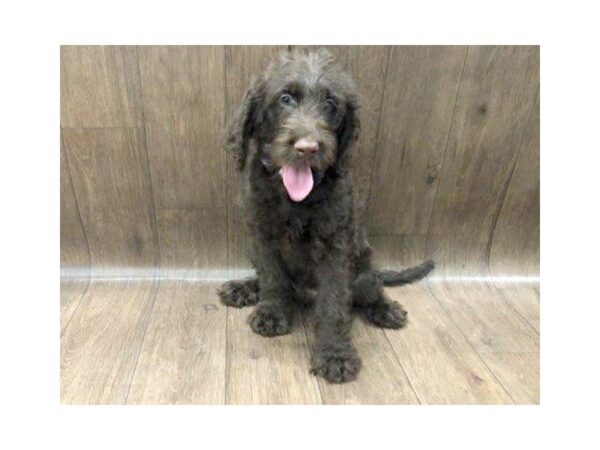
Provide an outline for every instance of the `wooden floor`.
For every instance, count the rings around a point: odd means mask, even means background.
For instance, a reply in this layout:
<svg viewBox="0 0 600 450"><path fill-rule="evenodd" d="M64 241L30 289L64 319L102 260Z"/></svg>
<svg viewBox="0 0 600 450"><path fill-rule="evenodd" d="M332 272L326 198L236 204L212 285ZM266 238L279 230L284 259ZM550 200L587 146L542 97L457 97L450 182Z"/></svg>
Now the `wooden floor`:
<svg viewBox="0 0 600 450"><path fill-rule="evenodd" d="M61 396L64 403L539 403L539 288L534 283L539 277L539 46L332 46L328 48L356 81L360 105L361 135L353 152L357 219L364 224L379 268L401 268L433 258L437 269L424 283L388 291L408 309L410 322L404 331L384 331L355 320L353 336L365 366L356 382L333 387L309 374L311 339L309 324L300 321L291 335L268 340L253 334L245 322L250 310L229 310L217 303L216 284L188 281L236 278L250 267L243 192L245 174L236 173L234 159L221 149L222 131L231 120L253 78L283 52L298 49L282 46L61 46Z"/></svg>
<svg viewBox="0 0 600 450"><path fill-rule="evenodd" d="M363 368L357 381L341 385L332 385L309 374L311 341L306 320L299 320L291 335L275 338L263 338L253 333L245 321L252 308L238 310L221 306L216 295L217 283L166 280L130 281L64 281L61 285L61 402L67 404L474 404L539 404L539 289L534 285L492 286L486 283L444 283L431 280L406 287L387 289L388 295L404 304L409 313L409 325L403 330L381 330L366 324L357 316L352 331L355 344L363 360Z"/></svg>

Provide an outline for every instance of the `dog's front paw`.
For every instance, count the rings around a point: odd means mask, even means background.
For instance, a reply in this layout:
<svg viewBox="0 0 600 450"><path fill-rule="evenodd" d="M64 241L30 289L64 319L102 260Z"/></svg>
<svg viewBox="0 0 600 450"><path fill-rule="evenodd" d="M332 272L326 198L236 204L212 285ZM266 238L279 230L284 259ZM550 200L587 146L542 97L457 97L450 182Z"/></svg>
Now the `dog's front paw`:
<svg viewBox="0 0 600 450"><path fill-rule="evenodd" d="M407 313L399 303L395 302L386 301L367 308L365 313L366 317L370 322L379 327L397 329L405 326L407 319Z"/></svg>
<svg viewBox="0 0 600 450"><path fill-rule="evenodd" d="M218 294L223 304L240 308L246 306L258 304L259 296L258 291L256 290L252 280L237 280L224 283L218 291Z"/></svg>
<svg viewBox="0 0 600 450"><path fill-rule="evenodd" d="M283 335L289 333L291 329L291 325L290 321L286 315L280 311L269 308L261 308L260 305L250 314L249 321L250 326L254 332L260 335L269 337Z"/></svg>
<svg viewBox="0 0 600 450"><path fill-rule="evenodd" d="M348 382L356 379L361 367L361 361L356 352L351 346L343 349L331 350L323 350L318 352L313 358L311 364L311 373L321 376L331 383L339 383Z"/></svg>

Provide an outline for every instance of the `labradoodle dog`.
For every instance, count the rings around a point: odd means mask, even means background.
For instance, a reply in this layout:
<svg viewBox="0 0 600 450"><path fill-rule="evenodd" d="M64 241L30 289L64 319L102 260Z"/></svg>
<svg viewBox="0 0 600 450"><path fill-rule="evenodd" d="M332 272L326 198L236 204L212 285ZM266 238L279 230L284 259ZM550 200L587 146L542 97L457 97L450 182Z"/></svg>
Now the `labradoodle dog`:
<svg viewBox="0 0 600 450"><path fill-rule="evenodd" d="M352 149L360 130L354 86L351 78L337 67L332 56L323 50L315 52L285 54L250 86L225 135L225 148L235 155L239 172L246 173L248 184L246 204L252 247L251 258L257 277L224 283L218 294L224 304L237 307L257 305L248 320L253 331L266 337L290 333L297 305L310 306L315 318L315 344L311 362L311 372L322 376L330 382L345 382L355 379L361 367L361 362L351 342L350 329L353 309L373 325L388 328L400 328L406 323L406 313L401 305L386 298L382 287L402 285L422 278L434 268L431 261L403 271L378 270L372 267L371 250L357 219L350 162Z"/></svg>

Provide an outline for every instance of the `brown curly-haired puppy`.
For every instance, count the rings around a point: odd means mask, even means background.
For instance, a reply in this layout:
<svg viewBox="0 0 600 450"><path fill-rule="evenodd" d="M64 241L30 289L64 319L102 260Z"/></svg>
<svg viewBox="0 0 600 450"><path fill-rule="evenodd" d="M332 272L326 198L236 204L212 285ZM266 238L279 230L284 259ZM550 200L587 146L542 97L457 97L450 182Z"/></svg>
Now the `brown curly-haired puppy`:
<svg viewBox="0 0 600 450"><path fill-rule="evenodd" d="M247 214L253 243L251 258L258 277L225 283L219 292L223 304L239 307L257 304L250 317L250 327L263 337L290 333L296 304L311 305L315 316L316 341L311 363L313 372L332 382L343 382L355 379L361 367L361 362L352 344L349 333L353 308L379 327L398 328L406 323L406 313L400 305L387 299L382 286L401 285L424 277L434 266L431 261L401 272L375 270L371 264L371 250L355 216L353 184L350 168L351 151L360 131L355 91L351 78L337 67L332 56L325 51L285 54L250 86L226 134L225 147L236 156L238 170L248 173Z"/></svg>

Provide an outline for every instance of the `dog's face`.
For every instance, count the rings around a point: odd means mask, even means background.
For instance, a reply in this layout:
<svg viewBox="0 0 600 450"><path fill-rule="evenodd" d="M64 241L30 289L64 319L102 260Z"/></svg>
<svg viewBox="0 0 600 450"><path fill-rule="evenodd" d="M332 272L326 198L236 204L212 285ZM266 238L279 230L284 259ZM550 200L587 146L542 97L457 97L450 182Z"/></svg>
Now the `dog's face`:
<svg viewBox="0 0 600 450"><path fill-rule="evenodd" d="M228 130L226 138L226 147L236 154L239 169L243 168L247 156L249 143L253 139L257 144L258 152L254 155L265 163L277 168L292 200L301 201L309 194L313 186L313 176L315 172L323 172L333 166L340 168L347 163L350 147L359 135L359 124L356 112L357 106L352 80L336 66L334 59L328 52L321 50L307 55L300 53L286 54L250 86L232 124Z"/></svg>

